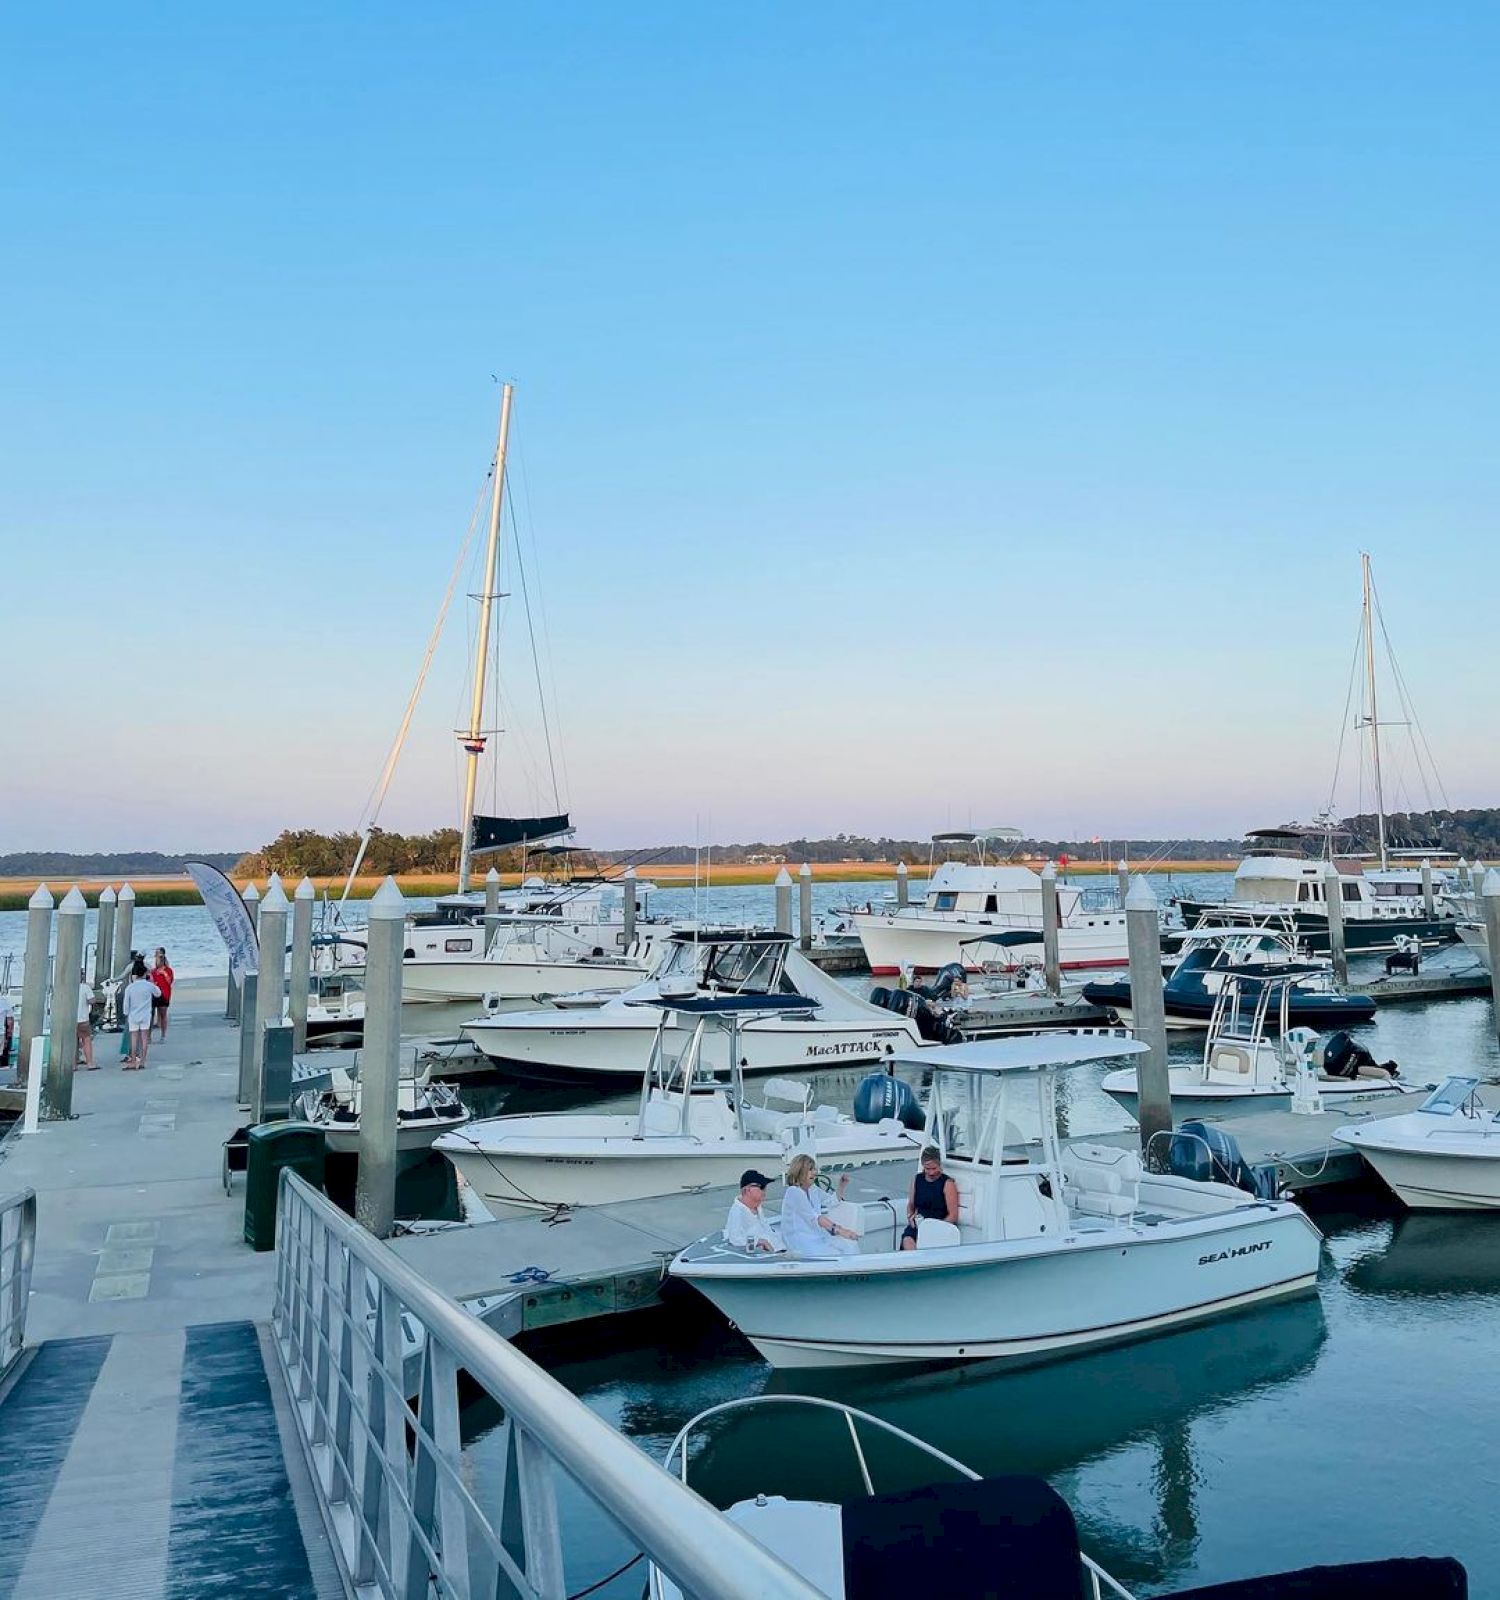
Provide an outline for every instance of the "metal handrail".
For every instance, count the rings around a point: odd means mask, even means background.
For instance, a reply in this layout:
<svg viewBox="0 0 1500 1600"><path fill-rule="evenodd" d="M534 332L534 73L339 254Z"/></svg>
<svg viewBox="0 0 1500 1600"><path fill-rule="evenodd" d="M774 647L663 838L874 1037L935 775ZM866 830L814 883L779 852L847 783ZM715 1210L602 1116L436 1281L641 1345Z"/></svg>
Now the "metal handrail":
<svg viewBox="0 0 1500 1600"><path fill-rule="evenodd" d="M421 1600L433 1595L463 1600L511 1591L530 1600L566 1600L565 1555L556 1499L555 1469L561 1468L594 1504L695 1600L818 1600L818 1591L598 1417L547 1373L427 1281L288 1169L281 1174L273 1329L300 1433L347 1581L356 1593ZM462 1468L458 1379L463 1370L502 1407L503 1475L496 1507L481 1507ZM409 1361L419 1364L418 1406L407 1404Z"/></svg>
<svg viewBox="0 0 1500 1600"><path fill-rule="evenodd" d="M0 1378L4 1377L23 1351L36 1237L36 1196L30 1187L0 1199Z"/></svg>

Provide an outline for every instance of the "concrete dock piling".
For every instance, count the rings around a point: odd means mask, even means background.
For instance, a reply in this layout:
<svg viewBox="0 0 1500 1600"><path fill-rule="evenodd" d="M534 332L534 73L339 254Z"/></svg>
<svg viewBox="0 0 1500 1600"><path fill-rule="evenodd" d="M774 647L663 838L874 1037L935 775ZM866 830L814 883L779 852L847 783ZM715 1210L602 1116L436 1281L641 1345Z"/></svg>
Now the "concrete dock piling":
<svg viewBox="0 0 1500 1600"><path fill-rule="evenodd" d="M365 989L366 1003L364 1037L359 1070L359 1141L355 1207L355 1220L377 1238L388 1238L393 1229L396 1191L402 977L406 903L394 879L388 876L369 904Z"/></svg>
<svg viewBox="0 0 1500 1600"><path fill-rule="evenodd" d="M1123 858L1117 862L1116 869L1117 888L1119 903L1122 909L1128 896L1130 887L1130 876L1128 864Z"/></svg>
<svg viewBox="0 0 1500 1600"><path fill-rule="evenodd" d="M122 885L117 897L115 922L112 944L112 960L116 976L125 970L128 964L134 937L133 923L136 895L132 886L127 882Z"/></svg>
<svg viewBox="0 0 1500 1600"><path fill-rule="evenodd" d="M896 901L898 908L905 908L909 903L909 872L905 860L897 862L896 873Z"/></svg>
<svg viewBox="0 0 1500 1600"><path fill-rule="evenodd" d="M775 924L777 931L789 935L792 931L792 878L783 865L779 870L774 882L775 892Z"/></svg>
<svg viewBox="0 0 1500 1600"><path fill-rule="evenodd" d="M1336 867L1330 862L1325 864L1323 873L1325 910L1328 924L1330 953L1336 982L1340 989L1346 989L1349 981L1343 910L1342 879Z"/></svg>
<svg viewBox="0 0 1500 1600"><path fill-rule="evenodd" d="M1430 860L1424 858L1421 863L1421 886L1425 918L1431 920L1435 918L1436 912L1432 867Z"/></svg>
<svg viewBox="0 0 1500 1600"><path fill-rule="evenodd" d="M811 949L813 941L812 893L813 881L810 864L804 862L799 871L798 880L799 902L799 943L801 950L805 952Z"/></svg>
<svg viewBox="0 0 1500 1600"><path fill-rule="evenodd" d="M1049 861L1040 875L1041 886L1043 951L1045 980L1048 992L1056 997L1061 993L1060 961L1060 914L1056 864Z"/></svg>
<svg viewBox="0 0 1500 1600"><path fill-rule="evenodd" d="M310 878L305 875L294 891L292 921L291 960L289 984L289 1009L293 1032L293 1052L306 1050L308 1012L311 986L312 948L312 926L316 889Z"/></svg>
<svg viewBox="0 0 1500 1600"><path fill-rule="evenodd" d="M256 1004L252 1025L253 1034L252 1057L255 1068L251 1092L252 1122L262 1121L264 1107L262 1074L260 1068L263 1057L263 1039L265 1026L282 1022L285 1005L285 976L288 912L288 901L278 877L273 874L265 894L260 901L259 928L259 962Z"/></svg>
<svg viewBox="0 0 1500 1600"><path fill-rule="evenodd" d="M255 1096L256 1065L258 1046L255 1023L257 1007L258 977L256 971L246 971L234 986L237 997L236 1013L239 1020L238 1078L236 1104L248 1112L252 1109Z"/></svg>
<svg viewBox="0 0 1500 1600"><path fill-rule="evenodd" d="M49 961L54 898L44 882L33 892L28 903L18 1055L19 1070L23 1079L29 1071L32 1041L44 1034L49 976Z"/></svg>
<svg viewBox="0 0 1500 1600"><path fill-rule="evenodd" d="M107 887L99 894L93 986L97 992L115 975L117 970L113 958L113 941L117 895L112 885Z"/></svg>
<svg viewBox="0 0 1500 1600"><path fill-rule="evenodd" d="M1154 1134L1170 1132L1173 1125L1170 1093L1159 915L1155 896L1145 878L1137 878L1130 888L1125 905L1129 959L1131 1007L1135 1039L1148 1046L1147 1052L1136 1057L1138 1104L1137 1116L1143 1156L1159 1161L1165 1157L1164 1140L1151 1141Z"/></svg>
<svg viewBox="0 0 1500 1600"><path fill-rule="evenodd" d="M484 915L491 918L499 914L500 875L495 867L491 866L485 875L485 886Z"/></svg>
<svg viewBox="0 0 1500 1600"><path fill-rule="evenodd" d="M258 928L260 892L255 882L251 881L246 886L241 896L246 906L253 927Z"/></svg>
<svg viewBox="0 0 1500 1600"><path fill-rule="evenodd" d="M1488 945L1494 1024L1497 1035L1500 1038L1500 957L1500 916L1500 870L1490 869L1485 876L1479 896Z"/></svg>
<svg viewBox="0 0 1500 1600"><path fill-rule="evenodd" d="M624 949L628 950L634 941L637 912L637 882L635 868L628 867L622 877L622 932Z"/></svg>
<svg viewBox="0 0 1500 1600"><path fill-rule="evenodd" d="M77 1058L77 1025L79 1021L79 989L83 967L86 900L76 884L62 900L57 912L56 953L53 961L49 1028L50 1046L42 1096L42 1115L51 1121L71 1118L73 1076Z"/></svg>

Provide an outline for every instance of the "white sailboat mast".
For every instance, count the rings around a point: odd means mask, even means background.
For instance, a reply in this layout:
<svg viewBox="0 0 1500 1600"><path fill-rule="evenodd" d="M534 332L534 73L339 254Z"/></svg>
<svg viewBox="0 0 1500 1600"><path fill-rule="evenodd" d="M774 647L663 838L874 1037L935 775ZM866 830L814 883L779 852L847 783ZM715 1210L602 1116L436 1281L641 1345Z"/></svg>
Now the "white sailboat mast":
<svg viewBox="0 0 1500 1600"><path fill-rule="evenodd" d="M1370 556L1362 551L1363 617L1367 679L1368 714L1377 818L1380 865L1383 871L1388 865L1384 802L1379 733L1373 624L1372 588Z"/></svg>
<svg viewBox="0 0 1500 1600"><path fill-rule="evenodd" d="M492 493L483 587L479 597L480 607L469 724L467 730L458 734L467 755L458 882L459 894L469 891L471 879L472 827L475 811L479 760L485 749L484 699L493 607L497 578L506 458L513 391L512 383L503 385L499 428L492 475Z"/></svg>

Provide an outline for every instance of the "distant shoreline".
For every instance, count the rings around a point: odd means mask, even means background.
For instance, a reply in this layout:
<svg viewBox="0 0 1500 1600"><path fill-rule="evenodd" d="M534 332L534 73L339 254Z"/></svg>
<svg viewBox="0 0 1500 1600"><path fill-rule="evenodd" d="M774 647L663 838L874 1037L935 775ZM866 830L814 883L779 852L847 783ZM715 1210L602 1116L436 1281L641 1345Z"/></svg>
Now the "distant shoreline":
<svg viewBox="0 0 1500 1600"><path fill-rule="evenodd" d="M701 871L688 862L644 867L637 873L642 880L673 887L700 881L723 887L773 884L783 863L714 865ZM178 906L200 904L196 889L178 875L146 875L136 878L75 880L91 907L102 890L128 880L136 890L136 906ZM827 881L896 883L895 864L858 861L812 863L813 878ZM45 881L57 900L74 886L74 880L31 878L0 878L0 911L23 911L38 885ZM456 893L455 875L406 874L396 877L402 892L415 898ZM1152 873L1233 871L1235 860L1185 860L1148 863L1144 869ZM1069 861L1066 871L1069 876L1114 875L1114 863ZM370 898L384 879L372 876L357 878L349 898L361 901ZM326 890L333 897L342 893L343 877L314 878L320 899ZM513 887L520 883L519 873L502 874L502 886ZM910 864L911 878L925 878L928 869L922 864ZM800 871L800 863L785 863L785 870L795 879ZM234 874L234 881L242 888L251 880Z"/></svg>

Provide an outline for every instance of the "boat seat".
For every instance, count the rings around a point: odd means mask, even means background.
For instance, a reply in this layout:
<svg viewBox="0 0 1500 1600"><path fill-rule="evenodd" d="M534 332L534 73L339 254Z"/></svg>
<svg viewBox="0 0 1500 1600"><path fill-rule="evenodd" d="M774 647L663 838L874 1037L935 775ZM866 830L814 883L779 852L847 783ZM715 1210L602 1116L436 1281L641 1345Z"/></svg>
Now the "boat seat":
<svg viewBox="0 0 1500 1600"><path fill-rule="evenodd" d="M1252 1053L1243 1046L1221 1042L1214 1047L1207 1065L1206 1076L1212 1079L1254 1079L1254 1063Z"/></svg>
<svg viewBox="0 0 1500 1600"><path fill-rule="evenodd" d="M761 1095L764 1100L775 1100L800 1108L805 1108L810 1098L810 1087L792 1080L781 1078L768 1078L761 1084Z"/></svg>
<svg viewBox="0 0 1500 1600"><path fill-rule="evenodd" d="M650 1100L645 1107L642 1122L646 1134L661 1135L677 1134L681 1126L681 1106L662 1100Z"/></svg>
<svg viewBox="0 0 1500 1600"><path fill-rule="evenodd" d="M746 1104L740 1109L746 1133L775 1137L779 1137L786 1128L801 1118L789 1118L785 1113L772 1111L764 1107Z"/></svg>
<svg viewBox="0 0 1500 1600"><path fill-rule="evenodd" d="M1078 1213L1114 1217L1129 1217L1137 1211L1143 1166L1139 1155L1134 1151L1092 1144L1073 1144L1061 1153L1067 1202Z"/></svg>
<svg viewBox="0 0 1500 1600"><path fill-rule="evenodd" d="M962 1243L961 1228L942 1219L918 1218L916 1244L919 1249L952 1247Z"/></svg>

